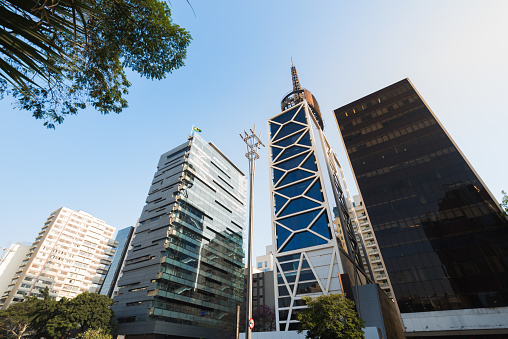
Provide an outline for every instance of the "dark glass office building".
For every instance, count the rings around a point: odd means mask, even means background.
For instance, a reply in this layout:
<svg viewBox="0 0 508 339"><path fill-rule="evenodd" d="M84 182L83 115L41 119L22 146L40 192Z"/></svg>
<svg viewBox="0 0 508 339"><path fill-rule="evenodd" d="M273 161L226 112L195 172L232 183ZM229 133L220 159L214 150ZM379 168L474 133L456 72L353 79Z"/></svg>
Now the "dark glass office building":
<svg viewBox="0 0 508 339"><path fill-rule="evenodd" d="M380 247L401 313L488 308L502 308L508 306L508 220L502 214L497 202L449 135L408 79L405 79L337 109L334 113L357 183Z"/></svg>

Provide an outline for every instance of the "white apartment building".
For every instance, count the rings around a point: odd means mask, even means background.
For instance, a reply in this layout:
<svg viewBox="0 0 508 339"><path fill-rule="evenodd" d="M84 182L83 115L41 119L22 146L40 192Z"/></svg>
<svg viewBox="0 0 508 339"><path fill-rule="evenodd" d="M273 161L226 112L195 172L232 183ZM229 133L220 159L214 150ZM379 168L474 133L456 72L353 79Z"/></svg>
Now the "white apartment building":
<svg viewBox="0 0 508 339"><path fill-rule="evenodd" d="M393 298L392 287L384 266L384 262L381 255L374 232L370 223L367 212L359 195L355 195L353 198L353 206L349 206L349 210L350 216L353 221L355 220L353 211L353 207L357 218L359 227L354 227L357 241L361 241L356 229L360 228L368 258L365 258L364 254L362 251L361 253L366 272L368 268L366 264L366 260L369 260L375 282L385 291L390 298Z"/></svg>
<svg viewBox="0 0 508 339"><path fill-rule="evenodd" d="M29 245L24 245L18 243L5 247L7 248L2 248L4 252L0 259L0 293L6 290L12 279L12 278L18 270L29 251L31 246Z"/></svg>
<svg viewBox="0 0 508 339"><path fill-rule="evenodd" d="M103 258L110 250L107 241L113 237L115 228L85 212L62 207L50 214L18 270L15 273L5 291L0 298L0 308L6 309L10 303L23 301L26 296L41 296L41 291L48 287L50 296L57 299L64 297L72 298L83 292L88 291L92 284L92 280L97 274L97 270L110 264L107 259Z"/></svg>
<svg viewBox="0 0 508 339"><path fill-rule="evenodd" d="M273 245L268 245L270 246L266 246L266 254L261 256L257 256L256 258L256 262L255 269L259 270L261 272L273 271Z"/></svg>

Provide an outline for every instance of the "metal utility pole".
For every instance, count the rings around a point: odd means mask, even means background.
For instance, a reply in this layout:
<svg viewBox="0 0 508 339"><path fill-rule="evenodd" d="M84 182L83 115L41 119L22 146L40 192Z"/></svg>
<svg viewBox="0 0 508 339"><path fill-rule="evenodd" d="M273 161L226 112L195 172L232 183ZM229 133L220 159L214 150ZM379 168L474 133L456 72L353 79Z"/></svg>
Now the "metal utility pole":
<svg viewBox="0 0 508 339"><path fill-rule="evenodd" d="M250 192L249 207L249 222L248 245L248 269L247 292L246 317L246 339L251 339L251 335L252 329L250 325L250 321L252 317L252 246L253 224L253 199L254 183L255 161L260 158L257 152L260 148L260 146L265 146L251 128L250 130L251 134L250 135L244 130L245 135L240 134L240 136L247 146L247 153L245 154L249 161Z"/></svg>

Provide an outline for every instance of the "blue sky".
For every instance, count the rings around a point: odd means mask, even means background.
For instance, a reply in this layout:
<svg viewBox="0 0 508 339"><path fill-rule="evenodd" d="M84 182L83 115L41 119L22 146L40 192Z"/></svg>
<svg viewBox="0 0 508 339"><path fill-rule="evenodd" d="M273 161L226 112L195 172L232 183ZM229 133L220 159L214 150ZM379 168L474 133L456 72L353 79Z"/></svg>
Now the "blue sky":
<svg viewBox="0 0 508 339"><path fill-rule="evenodd" d="M280 111L280 99L291 89L290 66L292 57L298 71L302 85L316 96L324 116L326 134L345 168L347 160L332 114L334 109L406 77L410 79L495 196L500 200L502 189L508 190L508 182L505 174L508 162L504 153L506 141L508 80L507 1L322 1L191 1L196 17L185 1L172 0L173 21L189 30L193 36L185 66L161 81L151 81L132 74L128 108L122 113L103 116L90 108L68 119L55 130L47 130L28 113L13 109L9 97L0 101L0 111L3 127L0 136L1 151L0 174L0 247L16 241L33 241L50 212L62 206L86 211L119 229L134 224L141 212L160 154L183 142L194 124L203 130L201 137L213 142L247 174L248 168L244 144L238 134L254 125L266 142L266 120ZM265 147L257 164L255 185L254 256L265 254L263 248L271 243L268 168L268 151ZM347 175L350 190L357 191L349 170Z"/></svg>

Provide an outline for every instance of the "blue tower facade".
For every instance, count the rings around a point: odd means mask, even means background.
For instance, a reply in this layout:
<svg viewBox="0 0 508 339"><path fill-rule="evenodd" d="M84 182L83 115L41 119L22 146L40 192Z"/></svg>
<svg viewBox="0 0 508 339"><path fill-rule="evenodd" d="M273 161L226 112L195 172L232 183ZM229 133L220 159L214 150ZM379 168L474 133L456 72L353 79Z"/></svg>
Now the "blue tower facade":
<svg viewBox="0 0 508 339"><path fill-rule="evenodd" d="M274 260L277 327L279 331L297 330L298 324L296 314L307 307L301 297L308 296L318 296L322 294L350 292L356 286L369 283L369 279L363 270L359 253L360 247L355 238L340 180L339 164L323 133L324 126L316 99L308 90L301 89L294 65L292 66L293 91L284 97L282 104L282 112L268 120L271 181L272 231L274 249ZM336 226L333 222L333 206L338 208L339 221Z"/></svg>

